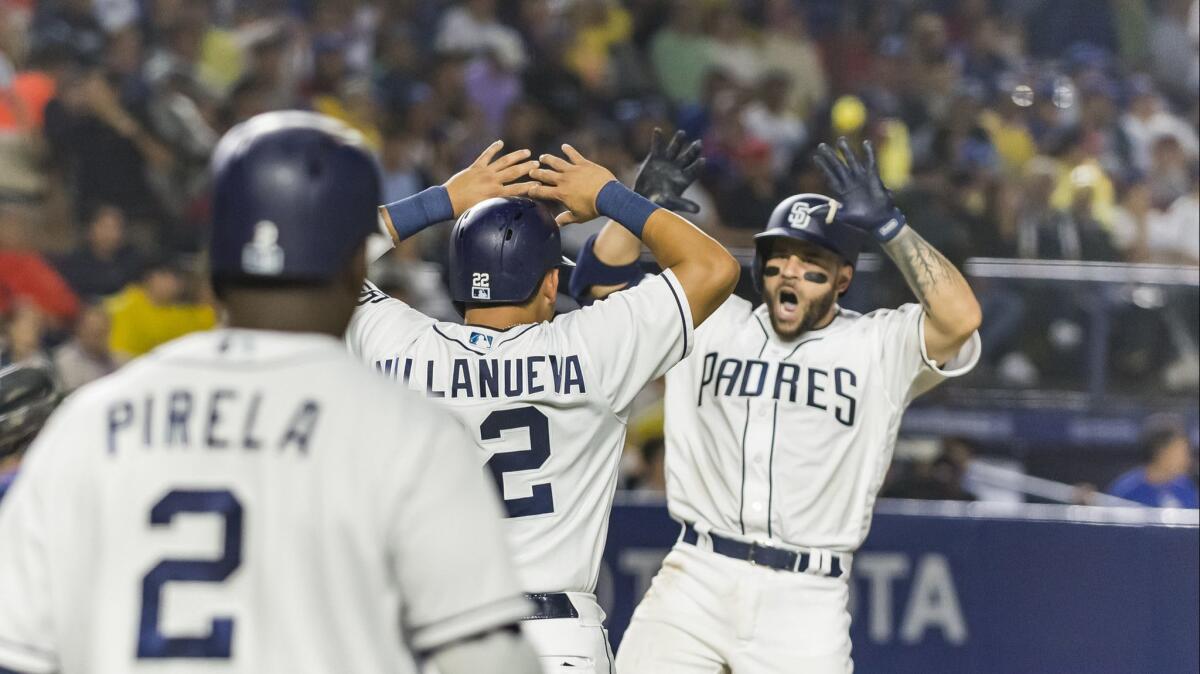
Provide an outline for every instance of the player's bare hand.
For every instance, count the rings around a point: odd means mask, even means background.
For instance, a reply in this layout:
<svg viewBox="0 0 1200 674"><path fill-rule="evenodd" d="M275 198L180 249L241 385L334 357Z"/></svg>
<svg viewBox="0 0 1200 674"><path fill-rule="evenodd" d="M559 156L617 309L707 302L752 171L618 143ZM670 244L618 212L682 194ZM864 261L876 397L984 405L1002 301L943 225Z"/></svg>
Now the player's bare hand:
<svg viewBox="0 0 1200 674"><path fill-rule="evenodd" d="M537 184L531 181L515 182L526 176L540 164L535 160L528 160L532 153L527 149L517 150L497 157L504 145L501 139L490 144L473 163L447 180L445 185L456 217L479 202L493 197L512 196L526 196L530 187Z"/></svg>
<svg viewBox="0 0 1200 674"><path fill-rule="evenodd" d="M650 150L639 169L633 188L635 192L662 207L682 213L697 213L701 207L693 201L683 198L683 194L704 167L705 159L700 156L702 149L701 141L697 140L687 144L685 132L677 131L668 143L664 144L662 129L654 128Z"/></svg>
<svg viewBox="0 0 1200 674"><path fill-rule="evenodd" d="M528 197L560 202L567 210L557 216L556 220L560 226L575 222L583 222L598 217L596 206L597 195L604 186L615 179L613 173L604 167L587 159L572 146L565 144L561 147L566 158L545 154L538 159L546 168L538 168L530 172L530 176L539 182L528 190Z"/></svg>

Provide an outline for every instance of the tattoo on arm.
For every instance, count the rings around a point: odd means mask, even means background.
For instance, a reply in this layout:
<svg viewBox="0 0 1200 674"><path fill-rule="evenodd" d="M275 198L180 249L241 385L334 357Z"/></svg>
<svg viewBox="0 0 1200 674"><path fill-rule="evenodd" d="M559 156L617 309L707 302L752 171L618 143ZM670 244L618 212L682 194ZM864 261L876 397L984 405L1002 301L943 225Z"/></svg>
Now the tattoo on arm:
<svg viewBox="0 0 1200 674"><path fill-rule="evenodd" d="M908 229L893 240L884 245L885 250L899 268L913 293L928 313L934 312L931 302L932 296L966 288L967 284L961 274L944 256L912 229Z"/></svg>

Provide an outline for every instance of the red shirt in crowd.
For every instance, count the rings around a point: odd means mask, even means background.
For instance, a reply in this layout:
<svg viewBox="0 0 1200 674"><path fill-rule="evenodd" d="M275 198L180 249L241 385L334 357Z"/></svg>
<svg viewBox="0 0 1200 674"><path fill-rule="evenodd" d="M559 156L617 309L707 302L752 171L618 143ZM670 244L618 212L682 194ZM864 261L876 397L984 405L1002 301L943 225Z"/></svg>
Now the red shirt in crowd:
<svg viewBox="0 0 1200 674"><path fill-rule="evenodd" d="M0 315L8 314L19 300L24 299L30 301L48 316L64 324L73 319L79 310L79 300L64 280L46 261L40 254L32 251L0 250Z"/></svg>

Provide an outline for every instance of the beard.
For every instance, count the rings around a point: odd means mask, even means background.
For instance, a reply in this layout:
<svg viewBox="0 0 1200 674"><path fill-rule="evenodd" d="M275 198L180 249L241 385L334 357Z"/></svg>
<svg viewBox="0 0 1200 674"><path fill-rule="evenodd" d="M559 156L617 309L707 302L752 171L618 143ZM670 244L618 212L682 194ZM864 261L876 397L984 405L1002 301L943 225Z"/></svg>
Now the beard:
<svg viewBox="0 0 1200 674"><path fill-rule="evenodd" d="M836 300L836 290L831 286L829 290L811 302L796 326L790 329L780 324L777 314L779 300L777 295L771 296L764 292L764 301L768 307L768 312L773 329L780 338L789 341L794 340L815 327L826 316Z"/></svg>

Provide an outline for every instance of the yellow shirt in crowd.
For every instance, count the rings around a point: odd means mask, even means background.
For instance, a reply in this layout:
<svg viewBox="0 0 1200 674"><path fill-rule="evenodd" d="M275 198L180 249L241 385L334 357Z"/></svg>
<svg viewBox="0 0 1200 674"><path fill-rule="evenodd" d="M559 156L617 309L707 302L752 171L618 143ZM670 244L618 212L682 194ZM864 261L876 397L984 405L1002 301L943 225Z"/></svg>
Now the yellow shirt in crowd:
<svg viewBox="0 0 1200 674"><path fill-rule="evenodd" d="M105 306L111 318L109 345L114 355L130 358L139 356L166 342L189 333L210 329L216 325L216 312L211 306L200 304L182 304L158 305L152 302L144 290L139 285L132 285L107 300Z"/></svg>

